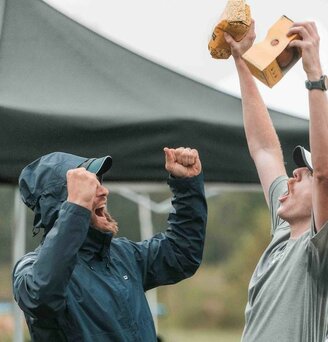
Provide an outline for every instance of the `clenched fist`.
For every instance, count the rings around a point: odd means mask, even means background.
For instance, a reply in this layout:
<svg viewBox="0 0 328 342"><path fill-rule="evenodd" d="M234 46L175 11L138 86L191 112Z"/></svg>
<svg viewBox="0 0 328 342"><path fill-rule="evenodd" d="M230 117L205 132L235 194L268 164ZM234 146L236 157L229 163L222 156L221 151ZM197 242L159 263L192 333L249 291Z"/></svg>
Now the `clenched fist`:
<svg viewBox="0 0 328 342"><path fill-rule="evenodd" d="M201 164L197 150L195 149L181 147L176 149L164 147L165 159L165 167L167 171L171 173L175 177L182 178L189 177L193 177L199 175L202 169Z"/></svg>
<svg viewBox="0 0 328 342"><path fill-rule="evenodd" d="M97 179L96 175L88 171L84 168L78 168L69 170L66 175L67 179L67 186L68 196L67 201L77 204L91 210L93 209L93 205L96 195L97 188L100 184Z"/></svg>

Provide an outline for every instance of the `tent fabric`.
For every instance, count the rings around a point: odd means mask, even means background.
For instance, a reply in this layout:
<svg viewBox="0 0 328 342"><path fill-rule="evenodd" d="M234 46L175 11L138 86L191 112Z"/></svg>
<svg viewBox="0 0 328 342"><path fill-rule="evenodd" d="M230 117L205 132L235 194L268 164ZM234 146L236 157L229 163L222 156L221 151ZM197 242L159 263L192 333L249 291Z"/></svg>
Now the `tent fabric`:
<svg viewBox="0 0 328 342"><path fill-rule="evenodd" d="M189 146L199 149L206 181L232 183L259 183L256 171L248 153L243 129L241 102L238 98L225 94L154 63L96 34L39 0L0 0L1 31L0 46L0 183L16 183L21 169L28 163L46 153L57 151L63 151L87 157L97 157L110 154L113 159L113 167L104 180L131 182L140 181L149 182L165 180L167 174L164 168L163 147ZM281 139L288 171L293 170L292 152L294 145L308 146L308 121L273 111L269 111Z"/></svg>

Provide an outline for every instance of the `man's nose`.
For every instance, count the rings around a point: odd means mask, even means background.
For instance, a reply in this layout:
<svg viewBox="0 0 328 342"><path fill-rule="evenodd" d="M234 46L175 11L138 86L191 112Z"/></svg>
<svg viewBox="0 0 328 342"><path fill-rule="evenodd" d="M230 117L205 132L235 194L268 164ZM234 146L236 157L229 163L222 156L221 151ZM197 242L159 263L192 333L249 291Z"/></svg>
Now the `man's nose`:
<svg viewBox="0 0 328 342"><path fill-rule="evenodd" d="M105 187L102 185L99 187L98 194L100 196L108 196L109 194L109 190Z"/></svg>
<svg viewBox="0 0 328 342"><path fill-rule="evenodd" d="M298 168L293 171L293 177L297 180L299 181L300 179L301 181L302 175L307 169L308 168L303 167L305 168Z"/></svg>

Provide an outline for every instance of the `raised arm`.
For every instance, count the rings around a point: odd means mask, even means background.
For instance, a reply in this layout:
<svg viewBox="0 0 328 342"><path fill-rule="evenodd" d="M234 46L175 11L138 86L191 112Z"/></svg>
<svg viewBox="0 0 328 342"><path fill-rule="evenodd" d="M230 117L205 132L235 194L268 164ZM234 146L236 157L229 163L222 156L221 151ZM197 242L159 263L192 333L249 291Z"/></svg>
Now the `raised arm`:
<svg viewBox="0 0 328 342"><path fill-rule="evenodd" d="M308 91L310 122L310 145L313 168L313 211L317 230L321 229L323 224L328 220L328 101L326 92L319 89L314 89ZM323 73L320 61L319 52L319 37L315 23L311 22L303 22L299 23L294 23L289 32L291 34L298 33L302 39L293 41L289 44L302 50L302 58L303 68L306 74L308 80L313 81L319 80Z"/></svg>
<svg viewBox="0 0 328 342"><path fill-rule="evenodd" d="M56 222L47 235L44 241L37 251L28 254L16 264L13 275L14 277L14 292L15 298L22 310L34 316L51 317L62 313L66 306L66 289L70 278L77 260L78 251L85 239L88 231L90 222L92 205L95 196L97 184L99 183L94 175L84 169L83 168L68 171L67 178L68 199L61 205Z"/></svg>
<svg viewBox="0 0 328 342"><path fill-rule="evenodd" d="M201 263L204 245L207 216L207 207L204 189L203 175L201 172L201 163L199 159L198 153L195 149L183 148L174 149L166 148L164 150L166 158L165 169L171 173L168 182L173 194L172 203L172 207L168 219L168 227L165 232L157 234L148 240L132 244L143 278L143 285L145 290L162 285L176 283L181 280L191 276L195 273Z"/></svg>
<svg viewBox="0 0 328 342"><path fill-rule="evenodd" d="M249 70L242 56L251 46L255 38L254 25L253 20L251 26L246 36L240 42L236 42L230 35L225 34L226 41L230 44L232 53L238 73L240 84L243 112L244 125L248 147L251 156L254 161L260 180L267 203L268 203L268 194L269 188L274 179L282 175L286 175L280 143L270 117L268 111L260 94L254 79Z"/></svg>

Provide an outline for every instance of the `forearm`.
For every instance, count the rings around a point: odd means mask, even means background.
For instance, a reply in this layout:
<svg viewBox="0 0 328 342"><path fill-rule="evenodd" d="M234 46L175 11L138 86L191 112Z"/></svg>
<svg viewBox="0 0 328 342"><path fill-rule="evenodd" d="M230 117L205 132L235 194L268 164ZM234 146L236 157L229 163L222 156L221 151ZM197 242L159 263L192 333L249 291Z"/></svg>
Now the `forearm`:
<svg viewBox="0 0 328 342"><path fill-rule="evenodd" d="M254 79L249 70L246 64L241 57L235 57L235 61L240 83L242 101L244 125L247 142L250 154L255 164L263 190L267 203L269 204L268 192L271 184L278 176L285 175L286 172L283 160L283 156L279 140L267 109L260 94Z"/></svg>
<svg viewBox="0 0 328 342"><path fill-rule="evenodd" d="M328 104L327 93L319 89L313 89L308 91L310 123L310 131L309 129L311 155L314 171L315 178L320 180L321 177L327 179L328 161L327 155L328 141ZM315 22L306 21L308 22L295 22L289 31L288 35L298 34L301 39L294 39L289 45L293 48L301 49L303 68L309 81L318 81L323 74L320 58L320 39ZM326 193L326 189L323 189L322 193ZM323 187L327 188L327 184Z"/></svg>
<svg viewBox="0 0 328 342"><path fill-rule="evenodd" d="M280 143L265 104L260 94L254 79L249 70L245 62L240 57L235 59L236 66L240 82L241 97L242 101L244 126L248 145L251 156L255 158L257 153L262 150L272 151L278 155L282 160L282 154L280 146Z"/></svg>
<svg viewBox="0 0 328 342"><path fill-rule="evenodd" d="M66 288L75 266L78 251L85 239L88 229L90 217L90 213L87 209L65 202L62 207L54 227L50 230L32 264L26 265L26 261L17 264L14 274L14 281L15 297L23 310L28 310L36 315L41 314L49 315L55 312L59 312L65 306L65 300Z"/></svg>
<svg viewBox="0 0 328 342"><path fill-rule="evenodd" d="M43 244L37 261L34 266L35 268L35 272L44 277L46 281L43 283L57 284L59 288L63 287L62 283L67 282L72 272L75 265L75 260L78 252L86 237L89 226L90 216L90 211L86 209L71 203L65 201L59 213L59 216L54 226L47 235ZM52 271L56 269L56 273Z"/></svg>
<svg viewBox="0 0 328 342"><path fill-rule="evenodd" d="M143 275L143 285L145 290L162 285L175 283L193 275L196 271L201 263L203 252L207 219L207 205L205 196L203 175L201 172L202 168L198 153L195 149L181 147L176 149L164 147L165 159L165 168L170 174L168 184L173 194L172 205L173 207L168 218L168 222L169 226L164 233L157 234L149 240L147 240L135 245L135 251L138 251L139 255L137 259Z"/></svg>
<svg viewBox="0 0 328 342"><path fill-rule="evenodd" d="M169 182L174 195L172 202L174 209L170 214L168 219L169 227L166 234L171 244L177 259L188 274L188 276L192 275L198 267L201 261L203 252L207 219L207 205L204 191L203 176L201 173L198 177L179 179L170 179Z"/></svg>
<svg viewBox="0 0 328 342"><path fill-rule="evenodd" d="M323 226L328 220L327 212L328 194L328 160L327 156L328 146L328 138L327 134L328 130L328 105L327 94L323 90L314 90L309 91L310 128L310 142L311 156L313 168L313 196L312 194L313 202L313 209L315 222L317 231L321 230Z"/></svg>
<svg viewBox="0 0 328 342"><path fill-rule="evenodd" d="M309 100L310 122L310 142L311 154L313 166L315 171L319 174L326 175L328 168L328 160L327 156L328 146L328 100L326 92L319 90L310 90L309 93Z"/></svg>

